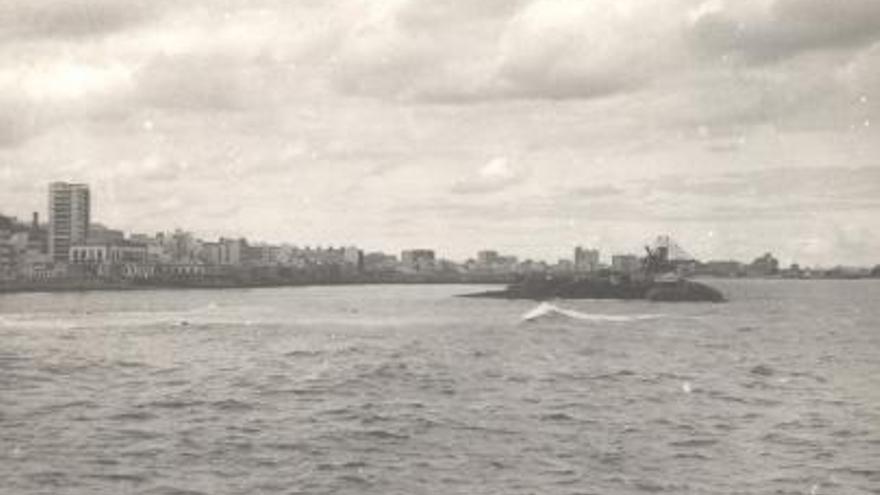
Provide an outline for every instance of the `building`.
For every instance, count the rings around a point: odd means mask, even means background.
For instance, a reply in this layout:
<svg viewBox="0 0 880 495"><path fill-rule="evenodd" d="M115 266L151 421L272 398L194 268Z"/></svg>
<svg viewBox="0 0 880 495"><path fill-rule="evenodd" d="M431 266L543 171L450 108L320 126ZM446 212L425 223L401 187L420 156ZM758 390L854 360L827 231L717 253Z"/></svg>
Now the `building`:
<svg viewBox="0 0 880 495"><path fill-rule="evenodd" d="M630 274L640 271L641 267L641 261L636 255L626 254L620 255L612 255L612 269L614 272Z"/></svg>
<svg viewBox="0 0 880 495"><path fill-rule="evenodd" d="M148 263L155 264L161 263L166 261L170 262L170 260L165 254L165 249L159 239L159 235L154 237L147 234L137 233L133 233L128 237L131 242L143 245L146 247Z"/></svg>
<svg viewBox="0 0 880 495"><path fill-rule="evenodd" d="M15 248L13 243L11 231L0 228L0 280L9 279L13 278L16 266Z"/></svg>
<svg viewBox="0 0 880 495"><path fill-rule="evenodd" d="M401 252L401 266L404 271L417 272L430 272L434 270L436 261L436 256L434 250L424 249L406 250Z"/></svg>
<svg viewBox="0 0 880 495"><path fill-rule="evenodd" d="M155 265L148 263L148 253L145 245L127 241L119 241L111 243L93 243L72 245L69 250L69 264L78 269L78 273L87 274L102 277L141 278L151 278Z"/></svg>
<svg viewBox="0 0 880 495"><path fill-rule="evenodd" d="M266 244L264 243L248 247L249 254L248 257L251 263L258 266L273 266L282 264L283 256L283 251L281 246Z"/></svg>
<svg viewBox="0 0 880 495"><path fill-rule="evenodd" d="M363 271L364 265L364 252L355 246L348 246L343 249L343 262L344 268L350 272L354 272L359 273Z"/></svg>
<svg viewBox="0 0 880 495"><path fill-rule="evenodd" d="M477 257L476 261L479 266L484 267L490 267L496 263L499 258L499 254L497 251L489 250L485 250L477 252Z"/></svg>
<svg viewBox="0 0 880 495"><path fill-rule="evenodd" d="M28 234L28 250L46 254L48 249L47 243L48 241L47 237L48 237L46 229L40 225L39 219L39 215L37 212L33 212L32 217L32 222Z"/></svg>
<svg viewBox="0 0 880 495"><path fill-rule="evenodd" d="M220 242L202 242L202 248L199 255L199 260L204 263L210 265L220 265Z"/></svg>
<svg viewBox="0 0 880 495"><path fill-rule="evenodd" d="M363 256L364 271L369 272L394 272L398 267L398 261L396 256L380 252L372 252Z"/></svg>
<svg viewBox="0 0 880 495"><path fill-rule="evenodd" d="M177 264L169 264L155 265L154 274L164 279L200 279L210 275L215 275L216 271L219 267L195 263L181 263Z"/></svg>
<svg viewBox="0 0 880 495"><path fill-rule="evenodd" d="M528 259L518 264L517 272L530 274L535 273L546 273L549 268L546 262L542 261L536 261Z"/></svg>
<svg viewBox="0 0 880 495"><path fill-rule="evenodd" d="M125 235L123 231L109 228L99 223L94 223L89 225L87 237L89 243L96 244L106 244L120 242L125 239Z"/></svg>
<svg viewBox="0 0 880 495"><path fill-rule="evenodd" d="M515 273L519 271L519 266L518 259L514 256L503 255L496 251L490 250L484 250L477 253L476 260L468 260L461 268L463 271L484 274L496 274Z"/></svg>
<svg viewBox="0 0 880 495"><path fill-rule="evenodd" d="M199 260L202 249L202 243L192 234L188 232L177 229L173 232L160 232L156 234L155 238L161 248L160 261L167 264L185 264L197 262Z"/></svg>
<svg viewBox="0 0 880 495"><path fill-rule="evenodd" d="M106 244L89 244L75 245L71 246L70 251L69 262L78 264L89 263L113 263L117 264L132 263L147 263L148 259L146 246L140 244L124 241Z"/></svg>
<svg viewBox="0 0 880 495"><path fill-rule="evenodd" d="M221 238L219 241L219 248L218 252L220 265L227 265L238 266L242 264L244 254L248 246L246 240L242 238L236 239Z"/></svg>
<svg viewBox="0 0 880 495"><path fill-rule="evenodd" d="M580 246L576 246L574 254L574 269L578 271L587 272L592 272L599 269L599 262L600 254L598 250L594 249L588 249Z"/></svg>
<svg viewBox="0 0 880 495"><path fill-rule="evenodd" d="M558 274L570 274L576 270L576 265L569 259L559 259L555 266L551 266L551 271Z"/></svg>
<svg viewBox="0 0 880 495"><path fill-rule="evenodd" d="M702 275L707 275L719 277L738 277L746 274L746 270L742 263L734 260L711 260L704 263L699 264L696 272Z"/></svg>
<svg viewBox="0 0 880 495"><path fill-rule="evenodd" d="M54 182L49 185L49 225L48 246L49 254L55 262L68 262L70 247L75 244L84 244L87 240L90 221L90 193L87 185L61 182Z"/></svg>
<svg viewBox="0 0 880 495"><path fill-rule="evenodd" d="M779 261L769 252L753 261L746 269L749 276L770 276L778 274L779 270Z"/></svg>
<svg viewBox="0 0 880 495"><path fill-rule="evenodd" d="M25 280L44 280L58 277L66 273L59 267L53 266L52 260L47 253L29 249L16 259L17 264L18 277Z"/></svg>

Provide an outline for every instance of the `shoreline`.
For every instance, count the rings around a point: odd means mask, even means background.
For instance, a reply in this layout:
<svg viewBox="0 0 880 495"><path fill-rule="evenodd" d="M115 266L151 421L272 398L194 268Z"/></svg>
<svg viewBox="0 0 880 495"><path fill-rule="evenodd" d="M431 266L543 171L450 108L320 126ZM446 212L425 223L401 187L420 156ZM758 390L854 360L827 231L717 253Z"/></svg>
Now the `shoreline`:
<svg viewBox="0 0 880 495"><path fill-rule="evenodd" d="M68 280L48 282L0 282L0 296L5 294L113 291L207 290L246 289L292 287L310 287L370 285L460 285L493 286L509 284L511 279L447 278L418 277L409 279L403 278L376 279L372 278L357 278L329 281L255 281L251 282L231 281L179 281L160 283L155 283L97 280ZM693 280L713 280L717 281L730 280L782 281L803 282L880 280L875 277L832 277L810 278L760 277L726 277L696 276Z"/></svg>
<svg viewBox="0 0 880 495"><path fill-rule="evenodd" d="M421 280L355 280L311 282L245 283L230 282L216 283L167 283L163 284L149 283L90 282L82 281L75 281L49 284L41 283L12 284L0 283L0 296L7 294L36 293L97 292L111 292L179 290L217 290L295 287L360 286L383 285L461 285L492 286L503 285L507 282L500 281L439 279L435 280L419 279Z"/></svg>

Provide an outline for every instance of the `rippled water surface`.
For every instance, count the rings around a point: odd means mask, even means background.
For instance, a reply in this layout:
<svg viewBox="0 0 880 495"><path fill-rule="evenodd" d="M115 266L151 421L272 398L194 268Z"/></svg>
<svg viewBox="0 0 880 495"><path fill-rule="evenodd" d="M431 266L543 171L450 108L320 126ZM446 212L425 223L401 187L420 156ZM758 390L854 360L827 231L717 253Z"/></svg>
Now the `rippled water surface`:
<svg viewBox="0 0 880 495"><path fill-rule="evenodd" d="M537 303L454 298L475 288L447 286L330 287L208 291L110 292L0 295L0 494L608 494L653 493L734 494L880 494L880 282L729 281L716 283L732 300L720 305L603 301L566 301L528 321L522 319Z"/></svg>

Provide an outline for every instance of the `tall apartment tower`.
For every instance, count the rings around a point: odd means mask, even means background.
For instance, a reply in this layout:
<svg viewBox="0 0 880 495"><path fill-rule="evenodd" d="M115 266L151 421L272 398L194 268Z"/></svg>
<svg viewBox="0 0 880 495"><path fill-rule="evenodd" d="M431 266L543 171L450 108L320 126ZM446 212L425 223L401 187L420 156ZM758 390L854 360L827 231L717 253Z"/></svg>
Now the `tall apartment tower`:
<svg viewBox="0 0 880 495"><path fill-rule="evenodd" d="M69 254L71 244L82 243L86 241L90 220L90 193L87 185L61 182L54 182L49 185L49 231L48 242L49 254L54 262L67 262Z"/></svg>

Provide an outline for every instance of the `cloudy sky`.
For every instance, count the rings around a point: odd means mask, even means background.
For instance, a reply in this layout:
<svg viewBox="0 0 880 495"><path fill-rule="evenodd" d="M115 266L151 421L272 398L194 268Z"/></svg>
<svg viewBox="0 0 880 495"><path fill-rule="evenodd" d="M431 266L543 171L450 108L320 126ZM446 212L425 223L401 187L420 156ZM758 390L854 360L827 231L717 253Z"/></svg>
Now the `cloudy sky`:
<svg viewBox="0 0 880 495"><path fill-rule="evenodd" d="M53 0L0 0L0 211L22 217L45 208L47 182L57 179L91 183L95 219L116 228L150 232L182 226L204 236L239 234L255 239L313 245L351 244L388 251L428 245L455 259L488 246L525 257L568 257L574 244L595 245L605 252L634 251L659 233L670 233L699 258L752 258L772 249L783 261L813 264L880 263L880 4L877 0Z"/></svg>

